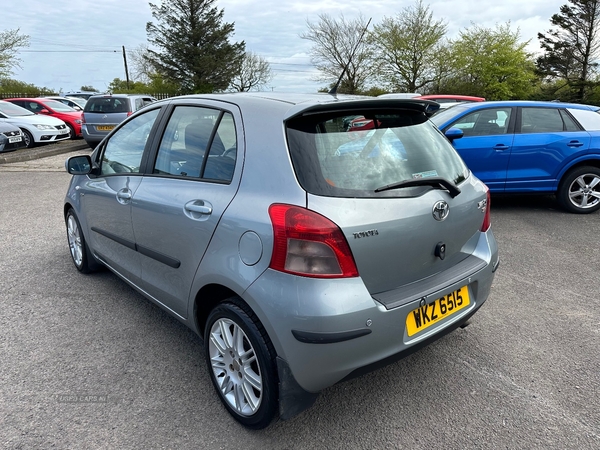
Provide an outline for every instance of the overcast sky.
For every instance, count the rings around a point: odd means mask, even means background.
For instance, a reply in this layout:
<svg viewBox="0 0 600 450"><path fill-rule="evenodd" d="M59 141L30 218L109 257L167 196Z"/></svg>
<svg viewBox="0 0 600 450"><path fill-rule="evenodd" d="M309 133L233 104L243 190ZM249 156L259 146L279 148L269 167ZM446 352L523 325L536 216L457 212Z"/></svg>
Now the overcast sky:
<svg viewBox="0 0 600 450"><path fill-rule="evenodd" d="M2 12L2 30L20 28L20 33L30 35L30 47L20 52L22 69L14 70L13 79L60 91L78 90L82 85L90 85L103 91L114 78L125 79L122 46L129 51L147 42L145 23L153 20L147 0L21 0L16 7L6 8L8 0L4 0L5 7ZM319 14L326 13L337 19L342 13L346 19L352 19L360 14L378 24L383 17L394 17L406 7L414 5L414 0L227 0L216 0L215 5L224 11L224 20L235 24L234 41L246 41L246 49L268 59L274 74L268 89L283 92L314 92L327 83L314 81L317 74L310 64L308 54L312 43L298 37L307 30L306 20L317 23ZM550 18L568 0L434 0L423 4L429 5L435 19L444 19L448 25L448 38L456 37L459 31L475 24L491 28L509 21L513 30L519 29L523 40L531 40L529 51L539 51L537 33L550 29ZM161 0L152 0L158 5Z"/></svg>

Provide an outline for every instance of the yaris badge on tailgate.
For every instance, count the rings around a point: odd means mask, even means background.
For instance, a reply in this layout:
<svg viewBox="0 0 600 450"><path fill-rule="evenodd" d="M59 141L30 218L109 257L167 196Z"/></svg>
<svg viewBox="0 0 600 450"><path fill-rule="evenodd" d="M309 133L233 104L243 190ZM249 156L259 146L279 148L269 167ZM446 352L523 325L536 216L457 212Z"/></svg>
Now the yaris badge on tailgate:
<svg viewBox="0 0 600 450"><path fill-rule="evenodd" d="M446 201L439 201L434 204L432 212L434 218L438 221L442 221L446 219L448 217L449 213L449 206Z"/></svg>

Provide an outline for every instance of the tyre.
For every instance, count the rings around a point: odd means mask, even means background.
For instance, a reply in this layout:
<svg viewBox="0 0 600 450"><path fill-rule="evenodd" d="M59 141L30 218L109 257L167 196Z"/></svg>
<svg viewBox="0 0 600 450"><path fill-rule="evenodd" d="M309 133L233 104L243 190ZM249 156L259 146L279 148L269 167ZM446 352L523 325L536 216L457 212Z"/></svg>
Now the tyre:
<svg viewBox="0 0 600 450"><path fill-rule="evenodd" d="M98 269L100 265L97 262L93 257L88 247L81 229L80 224L73 210L74 209L69 209L65 218L69 248L73 263L78 270L83 273L90 273Z"/></svg>
<svg viewBox="0 0 600 450"><path fill-rule="evenodd" d="M69 124L67 124L67 126L69 129L69 139L73 140L77 138L77 137L74 127Z"/></svg>
<svg viewBox="0 0 600 450"><path fill-rule="evenodd" d="M257 317L239 298L235 297L217 305L211 312L207 320L204 340L206 359L211 379L225 407L238 422L252 429L261 429L269 425L276 413L278 405L278 386L275 357L276 353L266 332Z"/></svg>
<svg viewBox="0 0 600 450"><path fill-rule="evenodd" d="M566 173L559 186L557 193L557 197L561 206L569 212L581 214L591 213L600 209L600 169L592 166L585 166L576 168Z"/></svg>
<svg viewBox="0 0 600 450"><path fill-rule="evenodd" d="M34 147L35 143L34 139L31 133L25 129L21 129L25 142L27 148L31 148Z"/></svg>

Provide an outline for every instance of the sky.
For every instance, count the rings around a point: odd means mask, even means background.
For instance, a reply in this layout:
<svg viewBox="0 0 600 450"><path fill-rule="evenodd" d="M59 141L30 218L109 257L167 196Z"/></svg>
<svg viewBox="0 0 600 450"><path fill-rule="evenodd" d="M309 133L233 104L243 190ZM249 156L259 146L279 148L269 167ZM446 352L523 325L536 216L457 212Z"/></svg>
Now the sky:
<svg viewBox="0 0 600 450"><path fill-rule="evenodd" d="M146 23L153 20L148 0L20 0L19 7L3 8L0 30L17 29L30 37L30 47L20 50L21 67L14 70L11 78L61 92L75 91L85 84L104 92L114 78L125 79L123 48L128 52L143 44L147 44ZM214 6L224 10L224 22L234 23L235 31L232 41L246 41L246 50L261 56L270 62L274 77L266 88L276 92L315 92L328 83L317 80L319 74L310 63L311 42L300 38L300 34L307 32L307 22L317 23L319 14L327 14L334 18L355 19L360 13L366 18L372 18L372 24L380 23L384 17L396 17L404 8L414 6L416 0L216 0ZM519 30L523 41L531 40L528 49L532 53L540 52L536 33L550 30L550 19L568 0L423 0L424 5L428 5L435 20L445 20L448 29L447 38L457 37L460 31L475 25L490 28L510 22L512 30ZM6 7L9 0L1 0ZM152 0L157 5L162 0Z"/></svg>

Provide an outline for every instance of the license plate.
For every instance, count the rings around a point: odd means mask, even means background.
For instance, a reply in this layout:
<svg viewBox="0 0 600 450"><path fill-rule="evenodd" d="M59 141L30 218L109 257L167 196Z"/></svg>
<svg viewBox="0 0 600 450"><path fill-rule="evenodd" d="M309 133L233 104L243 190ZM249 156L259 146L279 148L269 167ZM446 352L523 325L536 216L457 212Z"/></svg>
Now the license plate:
<svg viewBox="0 0 600 450"><path fill-rule="evenodd" d="M467 286L464 286L459 289L428 304L419 307L409 313L406 319L406 328L408 336L411 336L426 329L434 324L466 307L470 304L470 300Z"/></svg>
<svg viewBox="0 0 600 450"><path fill-rule="evenodd" d="M21 142L22 140L21 136L16 136L14 137L9 137L9 143L12 143Z"/></svg>
<svg viewBox="0 0 600 450"><path fill-rule="evenodd" d="M114 125L110 125L108 126L96 126L96 129L99 131L111 131L114 127Z"/></svg>

